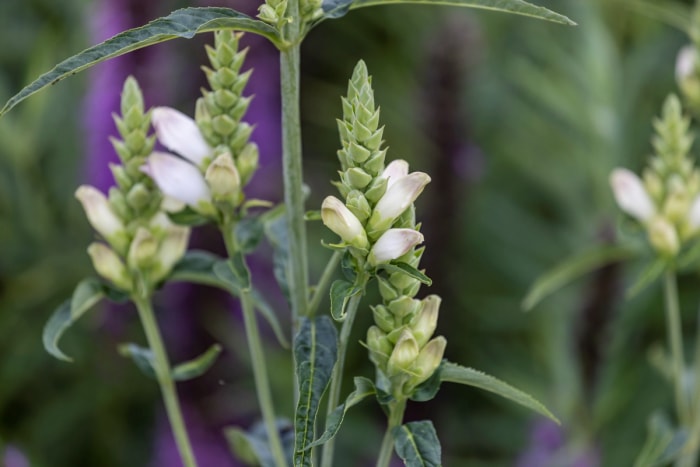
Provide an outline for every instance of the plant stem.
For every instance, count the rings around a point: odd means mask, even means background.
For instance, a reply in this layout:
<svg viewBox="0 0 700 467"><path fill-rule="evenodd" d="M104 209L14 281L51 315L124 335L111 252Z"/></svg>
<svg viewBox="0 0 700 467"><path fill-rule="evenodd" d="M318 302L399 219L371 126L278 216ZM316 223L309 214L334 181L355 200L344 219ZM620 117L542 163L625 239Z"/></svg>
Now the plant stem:
<svg viewBox="0 0 700 467"><path fill-rule="evenodd" d="M172 378L170 365L149 297L132 297L137 309L151 350L153 354L153 364L158 383L159 383L167 414L184 467L196 467L197 465L186 429L174 382Z"/></svg>
<svg viewBox="0 0 700 467"><path fill-rule="evenodd" d="M345 359L349 338L362 296L363 294L359 293L351 298L347 306L346 317L341 328L338 344L338 351L337 360L334 368L329 390L326 415L328 416L339 405L343 376ZM321 462L321 467L333 467L335 437L324 443Z"/></svg>
<svg viewBox="0 0 700 467"><path fill-rule="evenodd" d="M393 429L401 425L406 405L406 399L400 399L389 405L389 417L387 429L384 436L380 450L380 453L375 467L388 467L390 463L393 452L394 442Z"/></svg>
<svg viewBox="0 0 700 467"><path fill-rule="evenodd" d="M676 408L680 425L687 427L690 422L688 418L690 414L688 403L683 386L683 382L685 365L683 351L682 331L675 272L672 268L665 273L664 283L667 323L668 338L670 347L673 369Z"/></svg>
<svg viewBox="0 0 700 467"><path fill-rule="evenodd" d="M314 316L325 293L343 254L339 251L335 251L329 260L315 289L315 291L309 306L309 316Z"/></svg>
<svg viewBox="0 0 700 467"><path fill-rule="evenodd" d="M240 298L246 333L255 383L258 402L261 410L268 437L269 447L277 467L287 467L287 463L277 427L274 407L272 399L265 357L256 317L250 288L245 288L240 290ZM221 228L228 254L230 257L239 252L234 231L234 221L225 221Z"/></svg>

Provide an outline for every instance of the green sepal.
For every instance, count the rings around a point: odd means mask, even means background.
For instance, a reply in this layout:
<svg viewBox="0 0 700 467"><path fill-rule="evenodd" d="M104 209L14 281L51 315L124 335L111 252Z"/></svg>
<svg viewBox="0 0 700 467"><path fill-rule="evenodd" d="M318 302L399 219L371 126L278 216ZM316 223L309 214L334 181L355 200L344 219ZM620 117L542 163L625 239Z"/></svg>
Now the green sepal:
<svg viewBox="0 0 700 467"><path fill-rule="evenodd" d="M376 267L386 270L389 273L400 272L407 275L412 278L415 279L428 286L432 286L432 280L422 272L405 262L393 262L391 263L381 264Z"/></svg>
<svg viewBox="0 0 700 467"><path fill-rule="evenodd" d="M48 72L42 75L10 99L0 111L0 116L7 112L20 102L40 90L103 61L119 56L138 49L180 37L190 39L196 34L224 29L252 32L266 37L278 47L282 46L282 40L277 29L229 8L207 7L205 8L185 8L174 11L165 17L159 18L141 27L125 31L99 44L89 48L61 62Z"/></svg>
<svg viewBox="0 0 700 467"><path fill-rule="evenodd" d="M370 396L376 394L376 389L372 381L363 377L355 377L354 380L355 389L348 396L344 402L333 410L327 417L325 430L319 439L308 445L305 449L309 449L323 444L332 439L338 432L343 421L344 417L348 410Z"/></svg>
<svg viewBox="0 0 700 467"><path fill-rule="evenodd" d="M223 349L220 344L214 344L209 349L199 356L195 358L176 365L171 371L172 378L176 381L185 381L193 379L202 375L212 366ZM151 349L143 347L133 343L127 343L119 345L118 350L121 355L132 359L140 371L145 375L156 380L156 375L154 367L154 357Z"/></svg>
<svg viewBox="0 0 700 467"><path fill-rule="evenodd" d="M65 301L57 308L44 326L42 338L46 351L57 359L72 362L72 358L63 353L58 346L58 342L65 331L84 314L102 299L106 297L117 301L121 301L128 296L105 284L96 278L85 278L74 289L71 299Z"/></svg>
<svg viewBox="0 0 700 467"><path fill-rule="evenodd" d="M363 288L344 280L335 280L330 287L330 293L331 315L336 321L341 322L345 320L346 316L345 309L350 298L363 292Z"/></svg>
<svg viewBox="0 0 700 467"><path fill-rule="evenodd" d="M464 367L460 365L445 361L442 365L442 370L440 375L442 382L451 382L474 387L496 394L532 410L554 421L559 424L559 420L542 404L527 393L513 387L508 384L482 372L471 368Z"/></svg>
<svg viewBox="0 0 700 467"><path fill-rule="evenodd" d="M310 467L312 463L311 452L305 449L315 438L315 423L321 399L329 384L334 366L337 359L337 331L332 320L326 314L310 319L306 317L301 318L300 329L294 341L294 352L299 396L295 414L295 434L294 467Z"/></svg>
<svg viewBox="0 0 700 467"><path fill-rule="evenodd" d="M425 402L433 399L437 394L440 388L442 382L441 375L443 367L446 361L444 359L440 365L428 379L417 386L409 397L410 400L418 402Z"/></svg>
<svg viewBox="0 0 700 467"><path fill-rule="evenodd" d="M423 421L410 422L391 430L394 437L394 445L397 455L404 461L404 465L408 467L441 467L441 446L435 429L431 421L425 420Z"/></svg>
<svg viewBox="0 0 700 467"><path fill-rule="evenodd" d="M168 216L172 222L179 225L188 226L198 226L206 224L212 221L211 219L197 212L188 206L181 210L177 212L172 213L168 213Z"/></svg>
<svg viewBox="0 0 700 467"><path fill-rule="evenodd" d="M304 216L304 220L309 221L317 221L322 220L321 211L319 210L311 210L306 212Z"/></svg>
<svg viewBox="0 0 700 467"><path fill-rule="evenodd" d="M267 431L264 423L258 422L247 431L235 426L228 427L224 429L224 435L233 454L246 465L268 467L276 467L275 460L269 447ZM293 434L291 422L287 419L277 419L276 422L277 431L279 432L285 457L291 460L294 443Z"/></svg>
<svg viewBox="0 0 700 467"><path fill-rule="evenodd" d="M688 438L688 434L685 430L673 428L665 415L659 412L652 414L647 425L647 438L643 446L634 463L634 467L660 467L668 465L672 463L679 458L682 452Z"/></svg>

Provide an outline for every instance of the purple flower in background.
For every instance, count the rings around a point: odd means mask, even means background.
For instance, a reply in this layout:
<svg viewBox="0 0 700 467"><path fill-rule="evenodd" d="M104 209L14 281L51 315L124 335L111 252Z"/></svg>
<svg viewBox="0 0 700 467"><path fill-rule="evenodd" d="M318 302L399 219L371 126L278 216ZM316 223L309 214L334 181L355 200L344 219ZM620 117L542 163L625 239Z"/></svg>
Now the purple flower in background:
<svg viewBox="0 0 700 467"><path fill-rule="evenodd" d="M598 448L590 445L574 445L568 442L564 429L550 420L540 419L533 424L530 436L530 442L526 451L520 455L516 463L516 467L599 467L601 463Z"/></svg>
<svg viewBox="0 0 700 467"><path fill-rule="evenodd" d="M30 463L23 453L17 448L11 445L10 445L5 448L3 455L1 459L3 467L30 467Z"/></svg>

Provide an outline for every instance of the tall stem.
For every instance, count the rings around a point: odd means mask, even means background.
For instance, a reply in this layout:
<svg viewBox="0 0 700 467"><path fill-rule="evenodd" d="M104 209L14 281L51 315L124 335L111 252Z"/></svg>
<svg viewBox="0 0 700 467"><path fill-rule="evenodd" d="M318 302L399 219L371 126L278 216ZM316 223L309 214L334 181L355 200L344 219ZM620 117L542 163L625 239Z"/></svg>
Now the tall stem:
<svg viewBox="0 0 700 467"><path fill-rule="evenodd" d="M679 421L682 426L688 426L690 413L683 386L683 380L685 364L683 352L683 346L681 322L675 271L670 268L665 274L664 288L665 294L667 325L668 337L671 353L674 381L675 397L676 409Z"/></svg>
<svg viewBox="0 0 700 467"><path fill-rule="evenodd" d="M388 467L390 463L393 452L394 439L393 434L394 429L402 424L406 403L406 399L399 399L389 406L389 416L387 429L384 436L380 450L379 456L375 467Z"/></svg>
<svg viewBox="0 0 700 467"><path fill-rule="evenodd" d="M327 410L327 416L336 408L339 403L344 369L345 358L349 339L362 294L357 294L352 297L347 306L346 317L341 328L338 344L338 351L337 360L334 368L329 390ZM333 463L335 438L332 438L326 442L323 448L321 463L321 467L332 467Z"/></svg>
<svg viewBox="0 0 700 467"><path fill-rule="evenodd" d="M335 251L329 260L316 287L310 304L309 305L309 315L313 316L317 310L321 302L322 298L326 295L326 291L343 254L339 251Z"/></svg>
<svg viewBox="0 0 700 467"><path fill-rule="evenodd" d="M172 378L170 365L160 332L151 305L150 298L142 297L132 297L137 308L150 348L153 354L153 364L158 383L159 383L167 414L184 467L197 467L197 465L186 429L174 382Z"/></svg>

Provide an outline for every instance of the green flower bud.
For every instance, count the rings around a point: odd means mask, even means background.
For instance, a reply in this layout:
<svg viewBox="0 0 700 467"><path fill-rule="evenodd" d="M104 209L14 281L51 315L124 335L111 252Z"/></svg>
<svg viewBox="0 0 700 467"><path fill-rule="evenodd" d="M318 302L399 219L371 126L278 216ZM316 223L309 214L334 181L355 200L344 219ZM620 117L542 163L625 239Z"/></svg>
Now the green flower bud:
<svg viewBox="0 0 700 467"><path fill-rule="evenodd" d="M365 196L371 204L376 204L383 196L386 192L387 188L387 179L379 177L373 180L373 181L365 191Z"/></svg>
<svg viewBox="0 0 700 467"><path fill-rule="evenodd" d="M158 248L158 241L149 230L143 227L139 227L130 246L127 257L127 263L131 268L138 269L143 269L149 267L152 263Z"/></svg>
<svg viewBox="0 0 700 467"><path fill-rule="evenodd" d="M371 213L371 208L367 200L360 190L354 190L349 192L346 198L346 204L348 208L358 219L363 224L369 217Z"/></svg>
<svg viewBox="0 0 700 467"><path fill-rule="evenodd" d="M393 349L387 338L385 333L380 330L377 326L372 326L368 329L367 338L367 344L370 354L370 358L375 364L381 368L385 366Z"/></svg>
<svg viewBox="0 0 700 467"><path fill-rule="evenodd" d="M409 320L417 313L421 306L421 302L408 296L403 295L388 304L388 308L396 318L400 324L404 324L405 319Z"/></svg>
<svg viewBox="0 0 700 467"><path fill-rule="evenodd" d="M409 371L420 352L417 342L410 331L404 330L401 336L398 340L393 350L387 363L387 373L389 377L405 372Z"/></svg>
<svg viewBox="0 0 700 467"><path fill-rule="evenodd" d="M395 320L393 315L384 305L379 305L375 307L371 307L373 314L374 320L378 327L383 331L387 333L391 332L396 326Z"/></svg>
<svg viewBox="0 0 700 467"><path fill-rule="evenodd" d="M427 343L420 352L416 359L412 368L415 375L409 379L409 384L414 387L429 379L439 366L442 360L446 346L446 338L439 336Z"/></svg>
<svg viewBox="0 0 700 467"><path fill-rule="evenodd" d="M431 295L423 299L421 309L411 321L410 326L413 332L414 337L418 343L419 347L423 347L428 341L435 331L437 323L441 298L436 295Z"/></svg>
<svg viewBox="0 0 700 467"><path fill-rule="evenodd" d="M127 173L124 167L121 165L110 163L109 167L112 173L117 184L121 190L128 190L132 185L134 183Z"/></svg>
<svg viewBox="0 0 700 467"><path fill-rule="evenodd" d="M366 161L370 157L372 153L368 150L362 146L352 141L348 146L347 150L350 155L352 159L355 163L360 164Z"/></svg>
<svg viewBox="0 0 700 467"><path fill-rule="evenodd" d="M254 128L245 122L240 122L237 126L234 134L231 139L229 146L236 152L245 146L248 142L251 134Z"/></svg>
<svg viewBox="0 0 700 467"><path fill-rule="evenodd" d="M190 229L183 226L172 225L167 231L166 235L161 241L154 263L152 278L153 282L159 282L169 275L175 265L184 255L186 251L190 234Z"/></svg>
<svg viewBox="0 0 700 467"><path fill-rule="evenodd" d="M368 186L373 179L373 177L365 172L361 168L355 167L348 170L344 172L342 177L344 183L353 188L358 189L362 189Z"/></svg>
<svg viewBox="0 0 700 467"><path fill-rule="evenodd" d="M393 300L397 298L399 293L392 285L389 280L381 276L377 276L378 285L380 294L384 301L389 301Z"/></svg>
<svg viewBox="0 0 700 467"><path fill-rule="evenodd" d="M238 156L235 162L239 172L243 185L247 184L257 170L259 162L259 153L258 146L254 143L248 143Z"/></svg>
<svg viewBox="0 0 700 467"><path fill-rule="evenodd" d="M678 235L674 227L669 221L662 217L655 217L648 223L648 231L649 241L656 250L663 255L668 256L675 256L678 252L680 248Z"/></svg>
<svg viewBox="0 0 700 467"><path fill-rule="evenodd" d="M219 115L211 119L212 127L215 132L222 136L228 136L234 133L237 129L238 124L234 119L227 115Z"/></svg>
<svg viewBox="0 0 700 467"><path fill-rule="evenodd" d="M205 178L209 186L213 200L216 201L227 202L236 205L239 200L241 188L241 181L238 171L230 154L226 153L219 155L209 166L206 171Z"/></svg>
<svg viewBox="0 0 700 467"><path fill-rule="evenodd" d="M154 196L159 196L158 194L151 191L142 183L137 183L129 190L126 196L126 200L129 206L139 213L142 210L150 204Z"/></svg>
<svg viewBox="0 0 700 467"><path fill-rule="evenodd" d="M130 291L132 286L131 281L124 263L114 251L104 244L95 242L90 245L87 250L95 269L100 276L112 282L119 288L126 291Z"/></svg>

